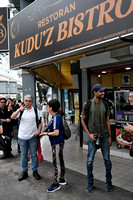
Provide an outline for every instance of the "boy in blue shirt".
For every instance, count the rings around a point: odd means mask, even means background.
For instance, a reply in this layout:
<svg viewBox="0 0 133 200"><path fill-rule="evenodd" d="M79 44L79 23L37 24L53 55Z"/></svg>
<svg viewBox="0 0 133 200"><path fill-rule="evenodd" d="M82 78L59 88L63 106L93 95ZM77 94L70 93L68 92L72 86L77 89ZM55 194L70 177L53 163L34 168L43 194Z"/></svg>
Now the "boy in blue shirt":
<svg viewBox="0 0 133 200"><path fill-rule="evenodd" d="M48 110L49 112L52 116L51 120L48 125L48 132L43 132L39 135L48 135L51 144L52 150L53 162L55 174L54 175L54 179L50 188L47 189L47 192L53 192L60 189L60 185L64 185L66 184L66 180L64 179L65 169L64 161L63 156L64 141L63 132L63 122L60 113L58 112L60 107L60 103L58 100L54 99L48 102Z"/></svg>

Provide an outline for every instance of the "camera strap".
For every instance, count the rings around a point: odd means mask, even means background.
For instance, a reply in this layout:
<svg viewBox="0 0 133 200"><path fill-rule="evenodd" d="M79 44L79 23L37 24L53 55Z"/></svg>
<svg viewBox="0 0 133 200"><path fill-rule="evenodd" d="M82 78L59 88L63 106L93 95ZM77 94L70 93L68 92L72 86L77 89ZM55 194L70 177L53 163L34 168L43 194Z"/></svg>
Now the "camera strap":
<svg viewBox="0 0 133 200"><path fill-rule="evenodd" d="M95 109L95 103L93 98L92 103L92 123L93 129L94 131L95 123L94 117ZM100 113L101 117L100 118L102 130L103 130L103 103L104 102L100 101Z"/></svg>

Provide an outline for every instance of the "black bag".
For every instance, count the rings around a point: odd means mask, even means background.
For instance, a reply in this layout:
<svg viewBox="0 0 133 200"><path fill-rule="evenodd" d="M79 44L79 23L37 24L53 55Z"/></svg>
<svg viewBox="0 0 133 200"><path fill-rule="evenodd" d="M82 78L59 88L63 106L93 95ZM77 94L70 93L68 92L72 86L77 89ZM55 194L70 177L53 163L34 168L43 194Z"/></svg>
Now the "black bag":
<svg viewBox="0 0 133 200"><path fill-rule="evenodd" d="M1 136L0 138L0 150L5 150L5 144L6 146L5 141Z"/></svg>
<svg viewBox="0 0 133 200"><path fill-rule="evenodd" d="M130 152L129 150L129 154L132 158L133 156L133 143L132 141Z"/></svg>
<svg viewBox="0 0 133 200"><path fill-rule="evenodd" d="M68 124L66 120L63 120L63 136L65 140L68 140L71 136L71 131Z"/></svg>

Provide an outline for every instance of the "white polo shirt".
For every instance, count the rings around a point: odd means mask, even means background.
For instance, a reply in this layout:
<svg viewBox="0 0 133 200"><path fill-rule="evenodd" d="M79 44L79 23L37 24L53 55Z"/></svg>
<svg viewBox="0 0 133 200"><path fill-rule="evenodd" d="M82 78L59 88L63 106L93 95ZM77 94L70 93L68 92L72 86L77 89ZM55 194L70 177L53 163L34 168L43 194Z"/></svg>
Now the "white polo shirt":
<svg viewBox="0 0 133 200"><path fill-rule="evenodd" d="M22 139L27 140L32 138L34 134L38 131L36 123L36 115L33 107L32 106L30 110L25 109L21 117L19 128L18 135L19 138ZM40 113L38 109L37 110L38 114L38 119L40 119L41 115L40 117ZM20 115L20 112L17 116L18 119Z"/></svg>

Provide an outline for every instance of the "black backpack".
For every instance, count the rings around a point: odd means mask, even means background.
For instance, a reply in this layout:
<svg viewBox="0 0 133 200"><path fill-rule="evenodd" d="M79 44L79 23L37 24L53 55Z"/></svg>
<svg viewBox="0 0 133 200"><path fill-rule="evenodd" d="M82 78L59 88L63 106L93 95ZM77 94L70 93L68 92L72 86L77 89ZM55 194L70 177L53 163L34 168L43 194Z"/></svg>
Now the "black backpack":
<svg viewBox="0 0 133 200"><path fill-rule="evenodd" d="M87 100L86 106L85 109L85 116L86 116L85 121L87 128L88 126L89 112L89 111L91 104L92 101L91 100ZM106 110L105 114L105 118L107 118L108 105L107 101L103 100L102 100L104 104Z"/></svg>
<svg viewBox="0 0 133 200"><path fill-rule="evenodd" d="M64 140L68 140L71 136L71 131L68 124L66 120L62 118L63 122L63 134ZM56 115L59 116L61 115Z"/></svg>
<svg viewBox="0 0 133 200"><path fill-rule="evenodd" d="M68 124L66 120L63 120L63 134L64 140L68 140L71 136L71 131Z"/></svg>
<svg viewBox="0 0 133 200"><path fill-rule="evenodd" d="M41 123L41 120L42 119L38 120L38 115L37 108L34 108L34 110L36 117L36 124L38 128L39 123ZM20 113L19 120L19 125L20 123L23 112L22 110Z"/></svg>

